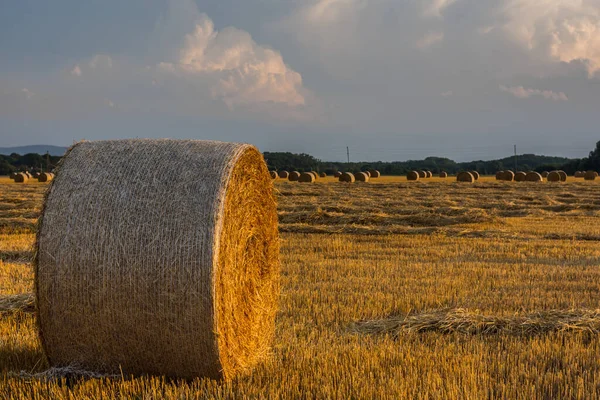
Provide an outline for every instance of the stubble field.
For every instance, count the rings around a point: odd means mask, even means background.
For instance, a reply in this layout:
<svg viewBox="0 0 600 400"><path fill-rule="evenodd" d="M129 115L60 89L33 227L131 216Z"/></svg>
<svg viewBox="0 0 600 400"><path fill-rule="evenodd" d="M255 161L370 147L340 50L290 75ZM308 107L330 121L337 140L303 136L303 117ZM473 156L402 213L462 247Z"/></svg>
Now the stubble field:
<svg viewBox="0 0 600 400"><path fill-rule="evenodd" d="M410 182L401 177L384 177L367 184L341 184L328 177L310 185L276 181L281 237L282 291L272 355L250 375L225 383L199 379L190 383L154 377L44 380L30 376L47 368L37 335L31 306L0 312L0 398L173 398L577 398L600 398L600 254L600 183L571 179L566 184L499 182L487 177L474 184L458 184L452 178ZM0 296L32 293L31 245L46 183L17 184L0 177Z"/></svg>

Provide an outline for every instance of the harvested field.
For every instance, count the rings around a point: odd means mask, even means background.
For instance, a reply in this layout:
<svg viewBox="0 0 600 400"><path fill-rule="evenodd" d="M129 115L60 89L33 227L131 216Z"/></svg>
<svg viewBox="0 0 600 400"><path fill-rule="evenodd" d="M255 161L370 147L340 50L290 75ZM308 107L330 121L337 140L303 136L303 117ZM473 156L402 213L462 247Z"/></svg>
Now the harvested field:
<svg viewBox="0 0 600 400"><path fill-rule="evenodd" d="M77 377L63 371L50 371L69 380L50 381L30 375L46 371L47 366L38 338L30 301L33 288L31 248L45 184L32 181L18 184L0 177L0 398L182 398L528 398L600 398L600 327L598 319L600 314L600 200L597 195L600 181L569 180L563 183L503 182L487 176L467 186L452 179L433 178L411 183L404 177L382 177L367 185L347 185L330 176L309 185L275 180L281 236L282 295L277 319L273 353L252 374L222 383L201 378L191 381L171 381L158 377Z"/></svg>

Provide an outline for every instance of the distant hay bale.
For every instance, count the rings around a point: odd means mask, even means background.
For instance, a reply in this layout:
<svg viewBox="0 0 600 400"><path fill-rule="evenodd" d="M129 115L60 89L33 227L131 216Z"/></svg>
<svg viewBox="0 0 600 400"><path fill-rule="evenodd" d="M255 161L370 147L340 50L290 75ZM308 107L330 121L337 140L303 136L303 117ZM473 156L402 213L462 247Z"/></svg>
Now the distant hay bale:
<svg viewBox="0 0 600 400"><path fill-rule="evenodd" d="M321 178L323 178L327 177L327 174L325 172L321 172L320 175Z"/></svg>
<svg viewBox="0 0 600 400"><path fill-rule="evenodd" d="M43 172L39 174L38 179L39 182L48 182L52 180L53 178L52 174Z"/></svg>
<svg viewBox="0 0 600 400"><path fill-rule="evenodd" d="M433 177L433 173L430 171L428 170L424 171L427 173L427 178L431 178Z"/></svg>
<svg viewBox="0 0 600 400"><path fill-rule="evenodd" d="M448 176L447 172L443 171L441 173L440 171L439 177L442 178L447 178Z"/></svg>
<svg viewBox="0 0 600 400"><path fill-rule="evenodd" d="M505 171L499 171L497 172L496 172L495 176L496 180L503 180L504 174Z"/></svg>
<svg viewBox="0 0 600 400"><path fill-rule="evenodd" d="M355 180L359 182L368 182L370 178L368 174L365 172L360 172L356 174L355 175Z"/></svg>
<svg viewBox="0 0 600 400"><path fill-rule="evenodd" d="M291 181L298 181L299 178L301 174L297 171L293 171L289 173L288 180Z"/></svg>
<svg viewBox="0 0 600 400"><path fill-rule="evenodd" d="M370 169L372 170L369 170L370 176L372 178L379 178L381 175L379 171L374 169Z"/></svg>
<svg viewBox="0 0 600 400"><path fill-rule="evenodd" d="M313 175L316 181L319 178L318 173L314 171L309 171L309 173Z"/></svg>
<svg viewBox="0 0 600 400"><path fill-rule="evenodd" d="M533 171L530 171L526 174L525 181L530 182L543 182L543 178L542 175L537 172Z"/></svg>
<svg viewBox="0 0 600 400"><path fill-rule="evenodd" d="M33 179L33 175L28 171L25 171L24 174L26 174L27 178L29 179Z"/></svg>
<svg viewBox="0 0 600 400"><path fill-rule="evenodd" d="M342 174L342 172L341 171L337 171L334 173L334 177L337 178L339 178Z"/></svg>
<svg viewBox="0 0 600 400"><path fill-rule="evenodd" d="M416 171L410 171L407 175L407 180L412 181L417 181L419 180L421 176L420 172Z"/></svg>
<svg viewBox="0 0 600 400"><path fill-rule="evenodd" d="M460 182L467 182L471 183L475 182L475 179L471 172L464 171L457 174L457 181Z"/></svg>
<svg viewBox="0 0 600 400"><path fill-rule="evenodd" d="M14 179L15 182L18 183L23 183L28 181L29 179L28 175L24 173L17 173Z"/></svg>
<svg viewBox="0 0 600 400"><path fill-rule="evenodd" d="M526 176L527 174L523 171L517 171L519 172L515 173L514 180L517 182L522 182L526 180Z"/></svg>
<svg viewBox="0 0 600 400"><path fill-rule="evenodd" d="M543 178L547 178L547 177L549 173L548 171L543 171L541 174Z"/></svg>
<svg viewBox="0 0 600 400"><path fill-rule="evenodd" d="M567 176L566 172L562 171L563 170L558 170L558 174L559 173L561 178L561 182L565 182L567 180Z"/></svg>
<svg viewBox="0 0 600 400"><path fill-rule="evenodd" d="M289 172L284 170L279 172L279 178L286 179L290 178L289 177Z"/></svg>
<svg viewBox="0 0 600 400"><path fill-rule="evenodd" d="M561 177L558 171L553 171L549 172L547 179L548 182L559 182L561 181Z"/></svg>
<svg viewBox="0 0 600 400"><path fill-rule="evenodd" d="M476 181L480 178L480 174L476 171L472 170L474 171L469 171L475 180Z"/></svg>
<svg viewBox="0 0 600 400"><path fill-rule="evenodd" d="M502 176L502 180L512 182L515 178L515 174L513 171L509 170L505 170Z"/></svg>
<svg viewBox="0 0 600 400"><path fill-rule="evenodd" d="M298 179L298 182L309 183L315 182L316 179L313 173L309 172L303 172Z"/></svg>
<svg viewBox="0 0 600 400"><path fill-rule="evenodd" d="M32 174L34 179L38 179L40 175L40 172L37 171Z"/></svg>
<svg viewBox="0 0 600 400"><path fill-rule="evenodd" d="M13 172L9 174L9 178L13 180L15 180L15 178L17 174L16 172Z"/></svg>
<svg viewBox="0 0 600 400"><path fill-rule="evenodd" d="M573 176L576 178L584 178L585 174L583 171L576 171Z"/></svg>
<svg viewBox="0 0 600 400"><path fill-rule="evenodd" d="M346 172L345 172L340 175L339 180L341 182L346 182L351 183L355 182L355 177L352 173Z"/></svg>
<svg viewBox="0 0 600 400"><path fill-rule="evenodd" d="M419 171L418 172L419 178L424 179L425 177L426 179L428 175L426 171L422 170L421 170Z"/></svg>
<svg viewBox="0 0 600 400"><path fill-rule="evenodd" d="M279 252L276 201L269 172L262 156L255 147L243 144L189 140L159 140L136 139L78 143L63 156L56 178L49 189L40 220L36 246L35 277L38 322L42 345L51 367L75 366L86 371L109 374L154 375L188 379L202 377L229 379L248 371L268 352L273 333L279 293ZM148 171L160 171L148 179Z"/></svg>
<svg viewBox="0 0 600 400"><path fill-rule="evenodd" d="M597 172L592 170L589 170L585 172L584 177L585 180L595 180L597 176L598 178L598 174Z"/></svg>
<svg viewBox="0 0 600 400"><path fill-rule="evenodd" d="M271 178L273 179L277 179L278 177L278 175L276 171L270 171Z"/></svg>

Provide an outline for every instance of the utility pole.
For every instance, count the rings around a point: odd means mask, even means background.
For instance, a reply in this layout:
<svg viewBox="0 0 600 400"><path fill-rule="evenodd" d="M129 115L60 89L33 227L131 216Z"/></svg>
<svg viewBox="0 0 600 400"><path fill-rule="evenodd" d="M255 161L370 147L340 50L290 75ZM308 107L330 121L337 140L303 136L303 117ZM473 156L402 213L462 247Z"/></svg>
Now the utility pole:
<svg viewBox="0 0 600 400"><path fill-rule="evenodd" d="M349 147L347 145L347 162L350 163L349 151Z"/></svg>
<svg viewBox="0 0 600 400"><path fill-rule="evenodd" d="M515 143L514 148L514 171L516 174L517 170L517 147Z"/></svg>

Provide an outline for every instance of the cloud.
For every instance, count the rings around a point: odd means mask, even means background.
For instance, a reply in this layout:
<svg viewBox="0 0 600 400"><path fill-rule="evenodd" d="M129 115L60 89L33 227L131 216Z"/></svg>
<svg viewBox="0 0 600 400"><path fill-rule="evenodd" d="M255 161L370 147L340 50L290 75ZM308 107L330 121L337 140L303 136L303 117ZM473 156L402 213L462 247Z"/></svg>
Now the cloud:
<svg viewBox="0 0 600 400"><path fill-rule="evenodd" d="M515 97L522 99L525 99L536 96L542 97L549 100L558 101L567 101L569 100L567 96L564 92L556 92L548 90L541 90L537 89L525 88L523 86L509 87L500 84L500 90L511 94Z"/></svg>
<svg viewBox="0 0 600 400"><path fill-rule="evenodd" d="M79 65L80 64L76 64L71 70L69 73L70 73L70 75L79 77L82 76L82 71Z"/></svg>
<svg viewBox="0 0 600 400"><path fill-rule="evenodd" d="M101 69L99 68L109 69L113 67L113 62L112 57L108 55L98 54L94 56L93 56L89 62L88 64L90 68L95 69Z"/></svg>
<svg viewBox="0 0 600 400"><path fill-rule="evenodd" d="M420 49L425 49L432 46L433 45L440 42L444 40L444 34L440 32L430 32L425 35L419 39L416 43L416 47Z"/></svg>
<svg viewBox="0 0 600 400"><path fill-rule="evenodd" d="M424 16L441 18L444 10L456 2L457 0L431 0L429 1L424 1L425 8L423 12Z"/></svg>
<svg viewBox="0 0 600 400"><path fill-rule="evenodd" d="M27 99L31 99L34 95L34 93L27 88L22 88L21 91L25 97Z"/></svg>

